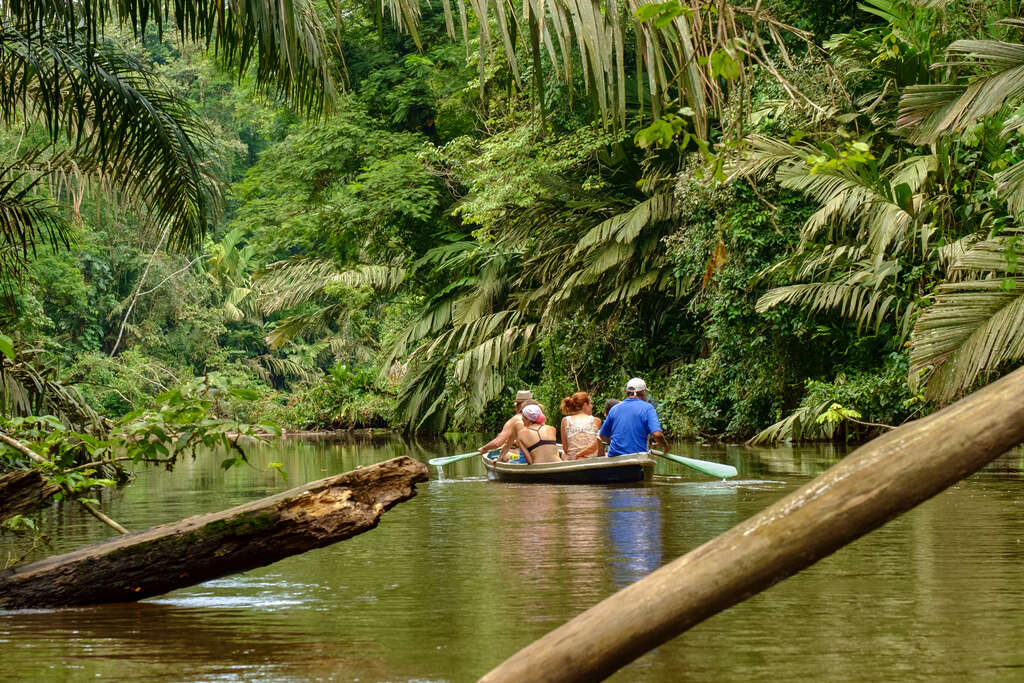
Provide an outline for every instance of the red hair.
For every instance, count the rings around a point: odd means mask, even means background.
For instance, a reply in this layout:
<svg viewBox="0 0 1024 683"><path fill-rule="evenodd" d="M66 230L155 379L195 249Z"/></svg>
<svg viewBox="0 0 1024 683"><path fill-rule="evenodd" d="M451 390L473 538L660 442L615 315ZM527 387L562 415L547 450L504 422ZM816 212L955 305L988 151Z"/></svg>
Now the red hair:
<svg viewBox="0 0 1024 683"><path fill-rule="evenodd" d="M590 395L586 392L579 391L566 398L562 399L560 406L561 413L568 415L576 413L582 410L584 404L591 402Z"/></svg>

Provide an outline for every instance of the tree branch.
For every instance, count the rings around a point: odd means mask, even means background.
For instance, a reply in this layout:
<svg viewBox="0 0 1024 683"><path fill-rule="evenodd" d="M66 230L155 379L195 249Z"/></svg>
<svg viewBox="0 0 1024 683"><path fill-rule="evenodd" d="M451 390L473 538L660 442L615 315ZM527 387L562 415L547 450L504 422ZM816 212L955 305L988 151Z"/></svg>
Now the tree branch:
<svg viewBox="0 0 1024 683"><path fill-rule="evenodd" d="M28 457L35 462L42 465L52 466L52 463L30 449L26 445L0 430L0 441ZM117 522L103 513L92 504L82 500L77 500L89 513L102 522L122 534L129 534L128 530ZM61 489L68 495L73 495L73 490L65 483L61 483Z"/></svg>

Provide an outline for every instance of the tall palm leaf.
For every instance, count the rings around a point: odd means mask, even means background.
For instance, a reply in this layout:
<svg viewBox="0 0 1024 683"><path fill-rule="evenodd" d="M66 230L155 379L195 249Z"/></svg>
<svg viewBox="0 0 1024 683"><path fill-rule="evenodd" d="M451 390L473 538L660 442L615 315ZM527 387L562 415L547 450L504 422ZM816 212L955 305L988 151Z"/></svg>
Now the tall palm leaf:
<svg viewBox="0 0 1024 683"><path fill-rule="evenodd" d="M898 125L906 127L912 140L922 143L933 143L942 136L961 130L982 119L997 115L1006 108L1018 105L1024 97L1024 44L990 40L958 40L947 48L947 59L935 67L947 68L960 75L940 84L912 86L906 90L901 100ZM1024 163L1019 162L996 174L997 191L1006 198L1012 210L1019 213L1024 210ZM1020 127L1020 118L1007 121L1006 134ZM1010 19L998 23L1019 28L1024 26L1024 20Z"/></svg>
<svg viewBox="0 0 1024 683"><path fill-rule="evenodd" d="M1020 361L1024 356L1024 278L1018 262L1018 246L1023 234L1014 233L982 241L969 248L954 265L953 270L968 274L972 279L962 282L950 282L939 286L933 305L925 309L915 325L911 345L911 379L924 386L926 395L943 405L970 390L976 381L989 377L1005 363Z"/></svg>
<svg viewBox="0 0 1024 683"><path fill-rule="evenodd" d="M313 310L291 315L278 322L266 337L271 348L278 348L304 334L322 333L332 325L344 322L351 312L347 304L333 301L329 293L333 287L342 286L355 288L369 287L383 293L392 293L398 290L405 277L405 270L396 266L366 264L340 269L331 261L320 259L294 259L272 264L255 275L253 281L260 307L266 313L285 311L305 305L314 305Z"/></svg>
<svg viewBox="0 0 1024 683"><path fill-rule="evenodd" d="M66 384L58 378L57 367L47 362L44 350L17 345L12 355L0 354L0 415L9 416L53 415L75 430L104 433L110 426L109 421L99 416L89 405L73 385Z"/></svg>
<svg viewBox="0 0 1024 683"><path fill-rule="evenodd" d="M696 134L706 139L708 117L724 105L728 89L720 80L722 64L756 63L774 75L793 99L802 99L797 90L785 80L775 65L777 57L768 46L778 46L785 56L783 33L810 40L811 34L779 22L758 5L749 7L729 2L646 3L639 0L524 0L521 7L509 0L470 0L469 4L479 26L481 89L485 82L484 62L489 51L501 49L516 82L522 85L520 52L531 55L534 77L541 78L541 44L557 77L571 85L575 60L579 59L585 90L592 95L603 123L625 129L627 69L631 61L640 102L649 97L653 114L660 117L662 106L671 101L691 107ZM450 0L443 3L448 33L455 38L455 16ZM466 0L456 0L464 37L468 35L466 24ZM488 29L492 17L497 27L499 48L493 48ZM627 61L624 47L634 41L637 53ZM404 18L414 18L410 9L397 11ZM411 0L390 0L391 4L416 3ZM732 75L731 68L727 78L745 78L745 74ZM769 36L763 41L758 30L766 30ZM817 109L818 105L803 98L804 102Z"/></svg>
<svg viewBox="0 0 1024 683"><path fill-rule="evenodd" d="M275 92L306 108L319 109L333 92L329 61L324 51L324 31L313 0L194 0L187 2L163 0L15 0L4 4L0 20L10 28L25 33L63 34L65 42L81 41L87 49L100 42L105 28L112 21L129 25L138 37L143 35L148 25L155 24L161 32L165 26L174 26L184 40L211 43L225 65L241 71L255 63L258 88Z"/></svg>
<svg viewBox="0 0 1024 683"><path fill-rule="evenodd" d="M68 168L74 168L74 177L99 178L146 211L154 221L167 225L175 246L195 246L204 234L210 213L219 198L219 189L202 163L199 148L209 137L187 103L171 94L156 81L145 65L130 57L110 41L99 41L89 50L80 41L66 40L63 33L28 34L12 29L9 24L0 24L0 120L9 125L41 119L50 136L50 146L44 150L32 150L6 172L28 182L26 188L40 187L41 181L57 182L68 177ZM4 233L21 244L21 258L37 244L66 245L68 233L56 211L39 214L40 200L33 200L36 212L7 213L8 219L17 216L24 219L20 222L6 221ZM11 250L5 250L3 277L10 283L19 278L18 260L10 260ZM6 198L11 199L13 185L8 185ZM28 200L23 190L19 199Z"/></svg>
<svg viewBox="0 0 1024 683"><path fill-rule="evenodd" d="M760 178L773 178L783 187L799 191L821 206L804 224L798 249L761 274L788 282L765 293L756 304L760 313L785 302L815 311L830 311L857 321L859 325L879 326L888 314L906 323L915 307L899 288L900 262L895 256L916 250L919 236L924 236L918 255L924 250L929 231L922 225L921 208L928 200L927 185L937 166L932 156L911 157L880 170L875 162L861 165L819 163L828 156L822 151L805 143L796 145L757 136L750 137L747 155L734 172Z"/></svg>
<svg viewBox="0 0 1024 683"><path fill-rule="evenodd" d="M21 154L20 158L0 169L0 288L6 296L11 296L38 244L69 245L71 227L53 202L44 197L33 195L42 176L32 174L24 168L39 157L38 149Z"/></svg>

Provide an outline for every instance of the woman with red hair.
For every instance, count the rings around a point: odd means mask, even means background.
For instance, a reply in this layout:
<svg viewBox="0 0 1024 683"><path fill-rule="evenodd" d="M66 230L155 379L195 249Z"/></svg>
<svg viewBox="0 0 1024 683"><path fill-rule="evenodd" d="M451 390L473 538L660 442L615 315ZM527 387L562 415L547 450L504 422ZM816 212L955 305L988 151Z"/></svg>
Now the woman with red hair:
<svg viewBox="0 0 1024 683"><path fill-rule="evenodd" d="M561 422L561 436L565 460L572 460L603 455L603 443L597 438L602 422L599 418L593 416L593 405L589 393L581 391L563 399L560 407L562 413L566 415Z"/></svg>

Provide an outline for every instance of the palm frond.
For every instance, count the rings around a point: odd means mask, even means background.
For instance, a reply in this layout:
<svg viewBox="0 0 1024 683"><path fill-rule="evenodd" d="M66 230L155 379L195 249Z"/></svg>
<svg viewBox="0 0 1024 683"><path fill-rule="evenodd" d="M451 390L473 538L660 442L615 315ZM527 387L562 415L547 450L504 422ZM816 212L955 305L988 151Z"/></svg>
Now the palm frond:
<svg viewBox="0 0 1024 683"><path fill-rule="evenodd" d="M322 373L314 369L308 368L292 358L284 358L268 354L263 354L254 358L244 359L243 362L249 367L264 381L268 383L276 379L297 379L304 382L312 383L322 378Z"/></svg>
<svg viewBox="0 0 1024 683"><path fill-rule="evenodd" d="M821 439L832 439L835 426L832 422L818 423L817 418L828 410L833 401L829 399L817 405L800 407L786 417L761 431L748 441L748 445L768 445L790 440L795 441Z"/></svg>
<svg viewBox="0 0 1024 683"><path fill-rule="evenodd" d="M932 142L940 136L996 113L1009 101L1019 99L1024 93L1024 45L991 40L959 40L948 45L946 61L936 66L947 68L965 67L980 73L966 84L917 85L909 87L901 99L898 125L913 129L911 137L914 141L922 143Z"/></svg>
<svg viewBox="0 0 1024 683"><path fill-rule="evenodd" d="M1024 263L1019 263L1019 258L1024 255L1024 233L1018 230L986 240L979 241L971 246L952 262L951 271L971 271L977 273L1019 274L1024 268Z"/></svg>
<svg viewBox="0 0 1024 683"><path fill-rule="evenodd" d="M405 270L399 267L376 264L362 264L340 270L332 261L321 259L296 258L290 260L277 262L266 267L255 275L254 282L262 309L268 313L290 309L302 304L317 301L329 287L339 285L355 288L368 287L382 293L392 293L398 290L405 278Z"/></svg>
<svg viewBox="0 0 1024 683"><path fill-rule="evenodd" d="M480 29L481 89L485 80L485 59L492 51L488 27L492 15L503 53L515 82L522 87L522 71L517 53L519 41L535 43L523 46L534 56L535 68L541 43L547 51L557 77L572 85L575 58L581 67L585 91L591 94L604 124L625 129L627 79L635 78L640 102L644 100L644 83L646 79L653 113L660 117L662 104L675 100L692 108L694 130L700 138L706 138L709 115L725 106L726 89L711 65L710 54L726 51L738 63L747 61L759 64L783 83L783 88L792 99L817 107L784 79L774 65L776 56L771 47L779 46L784 51L784 34L810 41L811 34L777 21L767 11L724 2L711 5L693 0L677 6L660 5L660 11L651 13L652 4L639 0L525 0L519 10L510 0L469 0ZM454 20L449 3L445 3L445 24L450 35L454 33ZM637 56L627 59L625 47L633 42ZM768 29L768 38L763 41L757 33L760 28ZM627 64L637 70L627 78ZM554 42L562 56L560 67Z"/></svg>
<svg viewBox="0 0 1024 683"><path fill-rule="evenodd" d="M745 139L743 152L730 166L730 177L744 176L759 179L774 178L780 167L803 166L810 155L818 151L806 143L792 144L785 141L760 135L752 135Z"/></svg>
<svg viewBox="0 0 1024 683"><path fill-rule="evenodd" d="M35 157L37 153L31 153L0 169L0 289L9 297L20 283L26 267L39 245L48 245L53 247L70 246L71 227L53 202L41 196L32 196L42 176L31 177L23 168L27 161Z"/></svg>
<svg viewBox="0 0 1024 683"><path fill-rule="evenodd" d="M1024 359L1024 278L1010 278L973 281L940 285L935 303L926 309L914 325L910 357L910 376L913 381L923 374L925 381L925 395L942 405L948 403L969 390L977 380L988 377L1004 364Z"/></svg>
<svg viewBox="0 0 1024 683"><path fill-rule="evenodd" d="M844 169L813 174L805 169L780 169L779 181L783 187L798 191L820 203L821 207L805 222L800 237L805 242L814 241L824 234L834 241L844 234L866 242L873 254L883 255L890 245L906 235L913 221L913 215L887 195L877 184L857 174Z"/></svg>
<svg viewBox="0 0 1024 683"><path fill-rule="evenodd" d="M143 36L149 24L155 24L162 34L164 26L175 26L183 39L212 45L224 65L243 71L251 64L255 64L257 88L274 92L300 107L319 111L334 94L334 85L330 75L330 61L325 51L325 33L313 0L229 0L225 2L194 0L187 2L163 0L16 0L4 7L4 23L21 32L45 31L62 35L66 41L83 41L87 51L99 43L109 21L130 25L137 38Z"/></svg>
<svg viewBox="0 0 1024 683"><path fill-rule="evenodd" d="M477 413L483 410L486 404L499 395L504 386L503 370L514 360L521 361L530 356L535 350L534 335L538 327L535 323L525 325L510 325L499 329L498 333L465 350L459 357L454 366L454 380L462 391L460 398L461 409Z"/></svg>
<svg viewBox="0 0 1024 683"><path fill-rule="evenodd" d="M393 24L399 29L408 33L418 48L422 50L422 44L419 36L418 29L421 17L421 7L419 2L407 0L381 0L381 5L389 12ZM451 26L451 12L449 2L445 0L445 17L449 25L449 33L454 38L454 32Z"/></svg>
<svg viewBox="0 0 1024 683"><path fill-rule="evenodd" d="M339 320L347 312L347 307L343 304L336 304L317 308L314 312L292 315L281 320L266 334L266 340L271 349L278 349L301 336L322 333Z"/></svg>
<svg viewBox="0 0 1024 683"><path fill-rule="evenodd" d="M159 221L171 225L171 244L188 248L200 244L209 216L219 197L219 189L202 164L197 145L209 142L208 132L186 102L158 84L143 63L129 56L109 41L101 41L90 48L61 34L23 33L0 21L0 120L9 125L39 116L45 124L53 144L65 139L72 145L68 154L77 160L83 172L104 177L129 198L135 198Z"/></svg>
<svg viewBox="0 0 1024 683"><path fill-rule="evenodd" d="M1024 162L1019 162L995 174L994 179L998 194L1006 199L1010 211L1016 214L1024 213Z"/></svg>
<svg viewBox="0 0 1024 683"><path fill-rule="evenodd" d="M857 321L858 325L878 327L897 299L895 295L888 292L887 287L895 278L899 271L899 262L887 261L877 265L872 262L861 262L859 269L846 273L839 281L802 283L773 288L763 295L756 304L756 310L762 313L778 305L786 303L806 307L814 311L831 311Z"/></svg>
<svg viewBox="0 0 1024 683"><path fill-rule="evenodd" d="M43 350L16 345L14 359L0 355L0 415L10 416L53 415L73 429L80 431L91 431L103 433L109 428L109 422L96 413L73 385L62 382L57 376L56 368L43 360Z"/></svg>
<svg viewBox="0 0 1024 683"><path fill-rule="evenodd" d="M655 195L637 204L628 210L603 221L588 231L579 241L572 256L577 256L588 250L610 244L627 244L635 240L641 231L653 223L672 219L676 214L677 206L674 195L670 192Z"/></svg>

